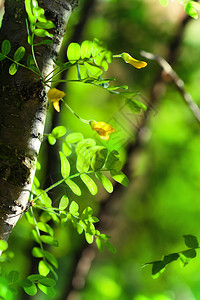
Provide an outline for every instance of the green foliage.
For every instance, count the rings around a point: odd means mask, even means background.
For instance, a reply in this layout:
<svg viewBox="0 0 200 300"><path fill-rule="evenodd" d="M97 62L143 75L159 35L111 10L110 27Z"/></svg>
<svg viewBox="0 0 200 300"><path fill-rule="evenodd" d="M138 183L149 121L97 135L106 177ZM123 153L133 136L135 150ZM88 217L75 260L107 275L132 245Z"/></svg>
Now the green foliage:
<svg viewBox="0 0 200 300"><path fill-rule="evenodd" d="M116 252L115 248L109 242L109 236L100 233L95 227L95 223L99 221L93 214L92 208L88 206L81 211L78 202L74 200L71 201L67 194L62 195L57 208L52 206L52 202L47 193L49 191L61 184L65 183L75 195L81 196L81 186L74 182L75 177L79 177L86 186L92 195L96 195L98 191L97 186L92 176L98 180L110 194L113 190L113 186L110 180L103 174L109 172L113 179L126 186L128 182L127 177L120 171L122 166L119 157L118 151L113 151L108 154L108 150L102 146L97 146L95 140L91 139L84 139L83 135L78 132L66 135L66 128L62 126L58 126L53 129L51 133L47 134L48 140L51 145L56 143L57 141L62 144L62 148L67 145L70 150L67 155L63 152L59 151L61 166L61 171L62 179L53 184L45 190L40 189L37 179L34 183L32 191L33 195L32 201L35 205L25 214L28 221L34 228L32 231L32 238L37 242L38 246L33 248L32 255L40 260L38 266L38 274L31 275L24 281L20 283L26 293L30 295L36 295L38 288L49 296L55 294L54 287L57 276L56 270L59 264L53 254L43 249L45 244L50 245L54 247L58 247L58 242L54 236L54 231L52 227L48 222L52 220L53 222L60 223L71 222L76 229L78 234L84 234L86 240L90 245L94 240L99 250L103 252L105 248L114 253ZM44 210L38 221L34 213L35 208ZM76 163L73 162L76 158Z"/></svg>
<svg viewBox="0 0 200 300"><path fill-rule="evenodd" d="M184 238L185 244L189 249L181 251L164 256L162 260L158 261L150 262L145 264L144 266L148 265L152 265L152 276L156 278L162 273L163 273L167 265L176 260L180 259L180 261L184 267L194 258L195 258L197 254L196 249L199 249L199 245L198 241L196 237L192 235L185 235L183 236Z"/></svg>
<svg viewBox="0 0 200 300"><path fill-rule="evenodd" d="M197 2L193 1L189 1L185 6L185 10L188 15L195 19L198 19L198 12L200 9L200 4Z"/></svg>
<svg viewBox="0 0 200 300"><path fill-rule="evenodd" d="M53 37L53 35L49 33L46 29L51 29L55 27L55 25L50 21L46 19L44 9L40 8L37 1L35 0L33 1L29 0L25 0L25 7L28 17L30 24L30 28L28 28L27 27L27 30L29 34L29 29L32 33L32 35L28 35L28 41L30 45L33 45L33 39L34 35L38 36L39 37Z"/></svg>
<svg viewBox="0 0 200 300"><path fill-rule="evenodd" d="M200 9L200 4L198 2L189 0L183 1L179 0L181 4L185 5L184 6L185 12L191 17L195 19L198 19L198 12ZM159 0L160 2L163 6L167 6L169 2L169 0Z"/></svg>

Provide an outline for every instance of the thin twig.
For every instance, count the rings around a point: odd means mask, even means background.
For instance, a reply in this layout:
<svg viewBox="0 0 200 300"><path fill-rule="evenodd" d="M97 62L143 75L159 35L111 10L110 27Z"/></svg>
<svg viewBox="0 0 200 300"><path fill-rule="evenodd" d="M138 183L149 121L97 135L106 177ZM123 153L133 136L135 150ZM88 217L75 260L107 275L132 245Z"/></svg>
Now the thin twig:
<svg viewBox="0 0 200 300"><path fill-rule="evenodd" d="M176 87L187 104L194 115L198 121L199 123L200 121L200 109L196 103L191 95L186 88L184 83L183 81L172 68L170 64L162 57L145 51L141 51L140 54L147 59L151 60L155 60L163 69L168 76L169 76Z"/></svg>

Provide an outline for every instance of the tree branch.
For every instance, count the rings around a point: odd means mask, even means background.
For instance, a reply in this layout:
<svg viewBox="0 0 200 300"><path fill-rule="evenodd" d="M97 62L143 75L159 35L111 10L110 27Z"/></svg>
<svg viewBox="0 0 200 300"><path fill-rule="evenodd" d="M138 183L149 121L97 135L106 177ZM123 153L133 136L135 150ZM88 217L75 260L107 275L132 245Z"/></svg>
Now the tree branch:
<svg viewBox="0 0 200 300"><path fill-rule="evenodd" d="M145 51L141 51L140 54L147 59L151 60L155 60L163 69L166 74L167 75L168 75L176 87L187 104L194 115L198 121L199 123L200 121L200 109L196 103L193 99L191 95L186 88L184 83L183 81L172 68L168 62L162 57Z"/></svg>

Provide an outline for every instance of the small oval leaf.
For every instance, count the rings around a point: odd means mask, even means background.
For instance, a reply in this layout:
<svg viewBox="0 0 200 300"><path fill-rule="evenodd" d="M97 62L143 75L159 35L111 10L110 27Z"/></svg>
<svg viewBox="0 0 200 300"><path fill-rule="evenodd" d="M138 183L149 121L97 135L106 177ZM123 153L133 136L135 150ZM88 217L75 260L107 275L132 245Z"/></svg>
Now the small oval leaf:
<svg viewBox="0 0 200 300"><path fill-rule="evenodd" d="M61 174L63 178L65 178L69 177L70 171L70 164L65 155L60 151L59 153L61 162Z"/></svg>
<svg viewBox="0 0 200 300"><path fill-rule="evenodd" d="M16 71L17 73L18 68L18 64L14 63L13 62L9 68L9 74L11 75L15 75Z"/></svg>
<svg viewBox="0 0 200 300"><path fill-rule="evenodd" d="M19 61L24 57L25 53L25 48L22 46L21 46L15 51L14 55L14 59L15 61Z"/></svg>
<svg viewBox="0 0 200 300"><path fill-rule="evenodd" d="M39 37L48 37L52 38L54 36L47 31L48 30L42 29L35 29L34 32L35 35Z"/></svg>
<svg viewBox="0 0 200 300"><path fill-rule="evenodd" d="M69 61L73 63L79 60L81 56L80 47L81 46L77 43L70 43L67 50L67 56Z"/></svg>
<svg viewBox="0 0 200 300"><path fill-rule="evenodd" d="M92 195L96 195L98 191L98 189L96 183L86 174L81 174L80 176L82 180L85 184Z"/></svg>
<svg viewBox="0 0 200 300"><path fill-rule="evenodd" d="M59 205L59 209L63 210L66 209L69 203L69 198L65 195L63 195L60 201Z"/></svg>
<svg viewBox="0 0 200 300"><path fill-rule="evenodd" d="M8 55L10 52L11 48L11 44L9 40L4 40L1 47L1 51L4 55Z"/></svg>
<svg viewBox="0 0 200 300"><path fill-rule="evenodd" d="M81 196L81 191L78 185L71 180L70 179L66 179L68 180L65 180L65 182L72 191L72 192L78 196Z"/></svg>
<svg viewBox="0 0 200 300"><path fill-rule="evenodd" d="M101 172L96 172L95 175L97 179L101 182L103 186L106 190L107 192L112 193L113 191L113 186L109 179Z"/></svg>

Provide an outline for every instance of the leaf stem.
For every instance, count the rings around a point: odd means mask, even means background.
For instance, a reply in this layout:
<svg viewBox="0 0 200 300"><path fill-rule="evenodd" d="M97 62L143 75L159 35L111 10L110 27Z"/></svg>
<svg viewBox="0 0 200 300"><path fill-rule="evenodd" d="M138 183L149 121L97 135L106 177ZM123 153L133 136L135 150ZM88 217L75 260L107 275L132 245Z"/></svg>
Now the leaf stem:
<svg viewBox="0 0 200 300"><path fill-rule="evenodd" d="M0 53L4 55L5 57L6 58L14 63L18 64L20 66L29 70L33 72L39 76L40 74L36 72L36 71L31 69L25 65L22 64L14 60L1 52Z"/></svg>
<svg viewBox="0 0 200 300"><path fill-rule="evenodd" d="M91 120L86 120L78 116L68 104L62 99L61 99L66 107L69 109L72 114L73 114L82 122L89 125L89 124Z"/></svg>
<svg viewBox="0 0 200 300"><path fill-rule="evenodd" d="M65 180L75 178L81 175L82 174L91 174L97 172L97 170L95 171L96 170L92 170L90 171L81 173L77 173L73 175L69 176L65 178L63 178L52 185L44 190L37 196L32 200L34 202L40 198L40 196L41 196L49 191L63 183ZM102 171L111 171L108 169L101 169L103 170L99 170Z"/></svg>

